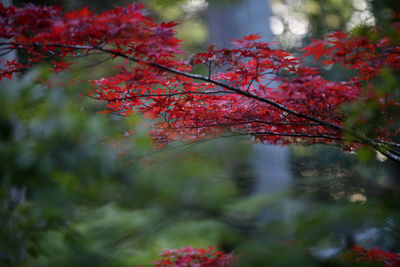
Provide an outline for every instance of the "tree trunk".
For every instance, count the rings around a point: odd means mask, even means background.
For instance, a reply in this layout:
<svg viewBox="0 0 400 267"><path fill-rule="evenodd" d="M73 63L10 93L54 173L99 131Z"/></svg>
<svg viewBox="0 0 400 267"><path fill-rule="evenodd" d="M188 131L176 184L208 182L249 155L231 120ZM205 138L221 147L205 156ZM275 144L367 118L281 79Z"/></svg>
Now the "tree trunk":
<svg viewBox="0 0 400 267"><path fill-rule="evenodd" d="M258 33L264 36L262 40L267 42L272 40L272 35L269 25L270 9L268 0L243 0L228 4L211 4L206 13L206 17L209 27L209 40L210 44L215 44L219 47L228 47L231 40L240 38L246 35ZM252 160L255 176L255 181L253 187L253 194L266 194L281 193L288 189L289 184L292 179L290 171L289 160L289 150L285 147L258 144L254 146L254 156ZM279 219L287 219L290 212L286 201L282 201L282 207L281 212L278 216ZM271 210L266 210L262 216L264 220L276 219L277 214L273 214Z"/></svg>

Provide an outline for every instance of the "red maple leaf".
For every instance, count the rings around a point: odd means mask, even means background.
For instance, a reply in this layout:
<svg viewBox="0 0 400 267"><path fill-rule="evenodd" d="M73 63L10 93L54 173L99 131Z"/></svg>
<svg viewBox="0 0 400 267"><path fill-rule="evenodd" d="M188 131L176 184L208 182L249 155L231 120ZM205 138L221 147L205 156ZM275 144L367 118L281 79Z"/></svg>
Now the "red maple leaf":
<svg viewBox="0 0 400 267"><path fill-rule="evenodd" d="M325 41L318 40L312 39L312 43L302 49L302 50L307 52L302 56L309 56L314 55L315 57L314 62L317 62L319 58L320 58L325 55L329 56L331 53L331 49L326 47L325 45Z"/></svg>

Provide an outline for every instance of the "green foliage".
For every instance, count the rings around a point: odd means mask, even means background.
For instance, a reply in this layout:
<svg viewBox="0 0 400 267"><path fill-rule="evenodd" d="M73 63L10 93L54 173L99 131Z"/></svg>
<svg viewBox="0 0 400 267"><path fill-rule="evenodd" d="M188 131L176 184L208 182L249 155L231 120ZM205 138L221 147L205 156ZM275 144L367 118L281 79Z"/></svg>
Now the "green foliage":
<svg viewBox="0 0 400 267"><path fill-rule="evenodd" d="M342 0L330 0L326 1L320 0L306 0L308 4L304 5L304 11L307 15L310 20L310 24L312 25L312 34L313 38L320 37L332 31L346 28L346 24L350 19L353 10L352 1ZM307 8L307 6L312 6L312 8ZM320 12L316 12L317 9Z"/></svg>
<svg viewBox="0 0 400 267"><path fill-rule="evenodd" d="M398 21L398 15L400 11L400 7L397 0L371 0L372 9L375 16L378 22L378 25L387 25L391 24L395 21Z"/></svg>
<svg viewBox="0 0 400 267"><path fill-rule="evenodd" d="M206 246L217 243L227 235L227 229L219 217L226 203L231 202L239 192L231 175L233 171L233 162L243 160L249 150L244 146L232 146L232 141L213 141L199 145L154 152L150 148L150 141L147 136L147 122L138 117L123 121L118 117L94 113L103 109L99 104L82 95L85 84L44 87L33 81L48 77L48 83L65 83L71 77L59 75L49 75L45 68L28 74L23 78L1 83L1 123L2 127L0 145L1 150L0 225L0 265L21 266L25 264L37 266L129 266L148 263L156 259L156 255L165 248L184 246ZM134 138L121 134L129 131L135 132Z"/></svg>
<svg viewBox="0 0 400 267"><path fill-rule="evenodd" d="M113 184L117 179L122 179L126 174L121 172L115 153L108 147L99 144L111 136L114 129L110 126L108 132L102 131L108 121L98 116L91 117L77 107L76 100L68 97L72 88L61 89L57 87L49 89L31 82L38 75L31 73L22 79L2 82L0 119L2 127L0 143L1 153L0 157L2 178L0 191L1 203L1 240L0 245L3 256L2 261L14 265L26 257L26 253L36 254L41 252L37 244L39 238L44 231L65 227L66 222L64 218L71 213L74 205L84 202L91 203L105 200L116 194Z"/></svg>
<svg viewBox="0 0 400 267"><path fill-rule="evenodd" d="M373 26L365 24L362 24L358 25L351 30L351 36L358 37L365 37L372 42L376 42L379 38L379 36L377 32L375 31Z"/></svg>

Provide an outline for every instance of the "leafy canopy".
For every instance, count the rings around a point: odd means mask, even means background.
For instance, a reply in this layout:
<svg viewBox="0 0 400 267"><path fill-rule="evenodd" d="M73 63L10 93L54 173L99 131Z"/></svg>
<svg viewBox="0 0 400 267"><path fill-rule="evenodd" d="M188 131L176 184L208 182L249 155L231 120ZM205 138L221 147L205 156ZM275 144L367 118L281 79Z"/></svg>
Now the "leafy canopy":
<svg viewBox="0 0 400 267"><path fill-rule="evenodd" d="M6 61L0 72L0 78L9 78L39 62L49 61L56 71L67 70L71 63L67 58L102 54L112 59L118 72L114 75L91 81L93 86L89 96L106 102L107 111L126 116L139 112L149 119L155 120L152 130L153 141L163 146L174 140L192 141L226 134L251 135L257 142L280 144L313 144L317 143L338 144L350 149L368 145L393 160L400 162L397 114L400 113L398 87L395 76L400 67L399 24L388 31L370 27L358 34L338 32L327 35L324 40L313 40L311 44L303 48L304 56L297 57L286 51L276 49L269 43L259 41L260 36L253 34L234 41L231 48L209 47L207 51L185 58L173 30L175 22L157 23L145 13L144 5L134 4L97 14L85 8L64 14L59 7L45 7L29 5L21 8L0 6L0 37L4 39L0 46L4 54L18 49L25 56L23 60ZM338 64L352 72L346 81L333 81L325 79L317 68L308 66L304 62L304 57L314 57L314 61L327 65ZM193 73L194 67L202 69L203 75ZM348 103L347 108L343 108L343 103Z"/></svg>

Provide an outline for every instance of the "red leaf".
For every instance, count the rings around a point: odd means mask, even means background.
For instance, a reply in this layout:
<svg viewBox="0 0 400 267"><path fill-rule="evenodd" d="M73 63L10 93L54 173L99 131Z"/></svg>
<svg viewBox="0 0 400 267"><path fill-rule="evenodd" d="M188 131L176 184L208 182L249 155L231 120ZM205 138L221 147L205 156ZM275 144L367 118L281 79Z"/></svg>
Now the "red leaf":
<svg viewBox="0 0 400 267"><path fill-rule="evenodd" d="M261 34L251 34L247 36L245 36L244 35L243 40L252 41L254 41L262 38L263 37L259 35Z"/></svg>
<svg viewBox="0 0 400 267"><path fill-rule="evenodd" d="M313 39L311 44L301 49L304 51L306 51L303 56L309 56L314 55L315 57L314 62L317 62L319 58L323 56L324 55L330 55L331 49L327 48L324 41L317 40Z"/></svg>

